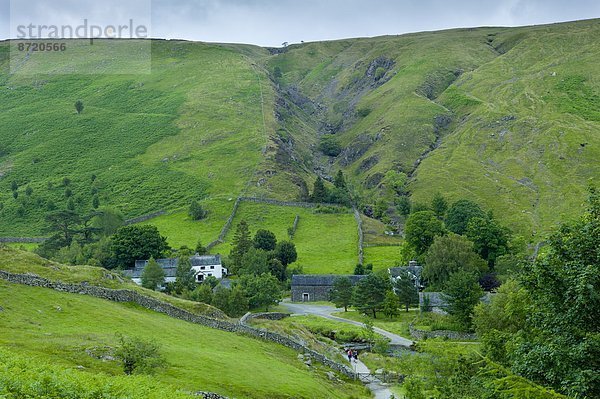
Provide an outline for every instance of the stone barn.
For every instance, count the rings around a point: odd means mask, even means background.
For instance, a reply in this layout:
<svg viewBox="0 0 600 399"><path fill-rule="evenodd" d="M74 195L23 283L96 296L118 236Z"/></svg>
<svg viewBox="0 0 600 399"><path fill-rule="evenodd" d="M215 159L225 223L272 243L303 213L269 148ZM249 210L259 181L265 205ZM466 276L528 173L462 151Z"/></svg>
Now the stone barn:
<svg viewBox="0 0 600 399"><path fill-rule="evenodd" d="M327 301L329 300L329 293L333 286L335 279L341 277L348 277L354 285L361 279L366 276L360 275L293 275L291 281L291 296L292 302L304 302Z"/></svg>

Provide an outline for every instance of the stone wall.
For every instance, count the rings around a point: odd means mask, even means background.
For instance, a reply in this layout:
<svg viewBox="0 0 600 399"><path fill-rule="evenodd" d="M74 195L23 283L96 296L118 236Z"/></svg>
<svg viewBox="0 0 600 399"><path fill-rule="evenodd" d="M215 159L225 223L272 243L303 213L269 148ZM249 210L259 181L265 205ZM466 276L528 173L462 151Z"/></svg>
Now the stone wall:
<svg viewBox="0 0 600 399"><path fill-rule="evenodd" d="M255 314L248 313L240 319L240 326L252 330L254 335L257 331L260 337L267 340L278 343L285 346L307 355L312 359L350 378L355 379L357 376L351 368L343 364L335 362L324 355L313 350L289 336L277 333L274 333L264 329L258 329L250 326L246 323L253 318L265 318L265 314ZM276 313L274 317L290 316L288 314L282 313Z"/></svg>
<svg viewBox="0 0 600 399"><path fill-rule="evenodd" d="M266 313L248 313L239 321L243 324L252 319L261 319L278 321L291 316L292 315L288 313L272 312L268 312Z"/></svg>
<svg viewBox="0 0 600 399"><path fill-rule="evenodd" d="M358 263L363 265L364 261L364 235L362 225L362 219L360 213L356 207L353 207L353 211L355 219L357 223L358 229Z"/></svg>
<svg viewBox="0 0 600 399"><path fill-rule="evenodd" d="M338 204L322 203L296 202L298 201L282 201L270 199L266 199L253 197L240 197L239 199L242 201L267 204L279 206L297 207L304 208L314 208L318 206L326 206L331 207L342 208L342 206Z"/></svg>
<svg viewBox="0 0 600 399"><path fill-rule="evenodd" d="M41 237L0 237L0 243L42 243L47 240L47 238Z"/></svg>
<svg viewBox="0 0 600 399"><path fill-rule="evenodd" d="M158 217L166 214L166 212L167 211L161 210L159 211L144 215L134 218L126 220L124 224L129 225L139 223Z"/></svg>
<svg viewBox="0 0 600 399"><path fill-rule="evenodd" d="M419 303L421 310L425 305L425 297L429 298L428 310L437 313L447 314L446 313L447 304L441 292L419 292ZM487 291L481 299L482 302L486 303L490 302L491 298L494 294Z"/></svg>
<svg viewBox="0 0 600 399"><path fill-rule="evenodd" d="M297 214L295 217L290 236L290 237L292 240L296 232L300 218L299 214L298 216Z"/></svg>
<svg viewBox="0 0 600 399"><path fill-rule="evenodd" d="M292 302L303 302L303 293L309 293L309 302L320 301L328 301L330 297L330 293L332 286L292 286L291 291L291 298Z"/></svg>
<svg viewBox="0 0 600 399"><path fill-rule="evenodd" d="M409 326L409 331L411 336L417 340L421 340L429 338L446 338L454 340L477 340L478 338L476 334L458 332L449 330L426 331L414 328L411 322Z"/></svg>
<svg viewBox="0 0 600 399"><path fill-rule="evenodd" d="M112 289L90 285L85 283L73 284L51 281L33 274L15 274L0 270L0 278L13 283L52 289L63 292L86 295L116 302L131 302L150 310L167 315L171 317L227 332L233 332L277 343L305 354L309 354L313 359L351 378L355 377L354 372L348 367L331 360L296 341L290 337L249 326L243 321L251 317L247 315L238 323L216 319L192 313L154 298L148 297L135 291L120 289Z"/></svg>
<svg viewBox="0 0 600 399"><path fill-rule="evenodd" d="M237 212L241 200L239 197L235 202L231 213L221 231L217 240L209 243L205 248L210 251L213 247L221 243L223 243L225 238L231 227L234 218Z"/></svg>

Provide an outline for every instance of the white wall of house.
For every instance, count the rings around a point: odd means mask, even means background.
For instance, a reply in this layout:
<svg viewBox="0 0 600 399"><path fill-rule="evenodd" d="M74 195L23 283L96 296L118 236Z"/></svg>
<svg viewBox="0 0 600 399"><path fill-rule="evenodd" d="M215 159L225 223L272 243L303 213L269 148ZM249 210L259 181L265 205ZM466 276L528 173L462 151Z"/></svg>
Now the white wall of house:
<svg viewBox="0 0 600 399"><path fill-rule="evenodd" d="M213 265L193 266L192 269L194 271L197 282L202 282L206 277L213 276L218 279L221 279L227 276L227 269L220 264Z"/></svg>

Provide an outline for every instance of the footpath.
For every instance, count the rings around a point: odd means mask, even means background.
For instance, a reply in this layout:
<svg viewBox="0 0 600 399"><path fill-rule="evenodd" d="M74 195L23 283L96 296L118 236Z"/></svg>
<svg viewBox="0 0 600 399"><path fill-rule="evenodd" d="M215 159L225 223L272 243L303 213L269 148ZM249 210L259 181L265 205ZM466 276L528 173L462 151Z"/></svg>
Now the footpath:
<svg viewBox="0 0 600 399"><path fill-rule="evenodd" d="M281 304L291 313L297 315L315 315L321 317L362 327L364 324L360 322L331 315L332 313L341 311L343 309L338 309L332 306L303 303L292 303L285 299ZM395 396L393 392L375 375L371 371L360 359L351 361L351 366L354 372L358 375L360 379L371 391L374 395L376 399L389 399ZM374 331L379 334L389 338L391 344L400 346L409 347L415 343L411 340L400 336L379 328L375 327Z"/></svg>

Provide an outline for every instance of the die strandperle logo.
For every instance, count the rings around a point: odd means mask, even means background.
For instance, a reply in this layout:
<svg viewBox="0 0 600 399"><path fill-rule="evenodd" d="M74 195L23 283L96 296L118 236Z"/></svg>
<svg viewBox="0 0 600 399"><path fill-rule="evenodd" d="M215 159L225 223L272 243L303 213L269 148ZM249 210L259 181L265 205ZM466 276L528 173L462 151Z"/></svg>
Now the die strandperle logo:
<svg viewBox="0 0 600 399"><path fill-rule="evenodd" d="M90 24L88 19L84 19L82 24L76 26L70 25L51 25L37 24L19 25L16 27L17 35L17 40L38 39L89 39L91 40L104 38L111 39L121 39L125 38L132 39L148 39L148 27L143 24L136 24L133 19L129 19L127 24L110 25L102 25Z"/></svg>
<svg viewBox="0 0 600 399"><path fill-rule="evenodd" d="M99 7L81 2L79 10L68 9L64 4L62 8L46 14L41 11L47 9L47 4L43 4L38 0L32 0L31 8L25 8L22 2L11 1L11 73L31 75L42 74L146 74L151 72L150 12L150 1L134 0L126 2L119 0L104 0L109 3L114 3L114 7Z"/></svg>

